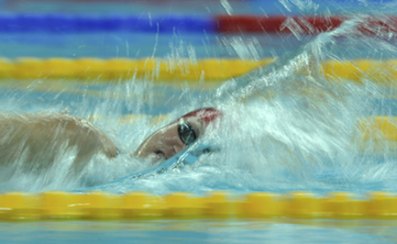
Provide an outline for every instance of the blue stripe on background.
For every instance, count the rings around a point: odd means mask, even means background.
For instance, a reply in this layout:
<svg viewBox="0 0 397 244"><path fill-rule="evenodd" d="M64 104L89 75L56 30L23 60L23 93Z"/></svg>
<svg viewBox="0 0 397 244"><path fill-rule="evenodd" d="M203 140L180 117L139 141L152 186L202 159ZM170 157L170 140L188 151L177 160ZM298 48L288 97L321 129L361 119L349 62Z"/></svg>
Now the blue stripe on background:
<svg viewBox="0 0 397 244"><path fill-rule="evenodd" d="M168 33L177 32L216 32L216 23L211 17L191 16L157 16L153 17L149 16L81 16L56 15L54 14L46 15L42 15L23 14L19 15L0 15L0 32L35 32L39 31L44 32L69 33L74 32L109 32L113 31L148 32L164 32Z"/></svg>

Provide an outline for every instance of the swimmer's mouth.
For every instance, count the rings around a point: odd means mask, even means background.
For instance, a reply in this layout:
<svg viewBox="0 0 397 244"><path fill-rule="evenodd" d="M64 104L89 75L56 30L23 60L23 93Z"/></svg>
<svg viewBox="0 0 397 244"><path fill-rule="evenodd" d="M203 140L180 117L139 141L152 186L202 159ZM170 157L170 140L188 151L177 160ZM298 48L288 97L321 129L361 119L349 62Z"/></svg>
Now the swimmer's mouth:
<svg viewBox="0 0 397 244"><path fill-rule="evenodd" d="M183 164L192 164L198 160L198 158L204 154L207 154L220 151L220 148L216 146L196 143L193 143L195 144L189 146L182 150L177 152L173 155L167 158L164 152L160 150L155 151L152 155L152 163L156 163L154 164L160 163L160 164L168 160L172 160L174 157L179 159L175 159L177 160L181 160L182 165Z"/></svg>
<svg viewBox="0 0 397 244"><path fill-rule="evenodd" d="M179 152L175 155L157 165L151 167L140 172L137 172L132 174L115 180L114 182L118 182L122 180L126 180L137 179L142 177L149 176L155 174L162 174L168 170L180 167L187 165L192 165L197 162L201 155L209 153L216 152L220 151L219 147L211 145L200 144L196 142L192 145Z"/></svg>
<svg viewBox="0 0 397 244"><path fill-rule="evenodd" d="M193 144L194 144L194 141L192 141L188 144L186 144L185 148L181 149L175 148L177 147L172 147L172 155L168 156L167 155L163 150L159 149L158 149L152 153L154 159L155 158L157 160L169 160L167 159L171 158L182 151L187 149L188 148ZM210 148L207 148L206 151L207 153L210 152Z"/></svg>
<svg viewBox="0 0 397 244"><path fill-rule="evenodd" d="M166 160L173 157L173 156L177 154L181 151L183 150L177 150L177 149L173 147L173 153L172 155L167 157L165 152L159 149L153 152L153 158L157 159L158 160Z"/></svg>
<svg viewBox="0 0 397 244"><path fill-rule="evenodd" d="M203 154L207 154L220 151L220 149L218 146L203 144L198 144L196 143L189 148L187 149L179 155L179 159L183 165L191 165L198 161L198 160Z"/></svg>

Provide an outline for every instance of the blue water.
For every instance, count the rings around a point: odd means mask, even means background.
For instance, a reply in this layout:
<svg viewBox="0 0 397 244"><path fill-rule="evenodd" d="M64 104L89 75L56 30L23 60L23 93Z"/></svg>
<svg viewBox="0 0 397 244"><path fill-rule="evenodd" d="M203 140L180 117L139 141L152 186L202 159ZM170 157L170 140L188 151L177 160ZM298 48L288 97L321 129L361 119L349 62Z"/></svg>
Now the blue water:
<svg viewBox="0 0 397 244"><path fill-rule="evenodd" d="M214 190L226 190L238 195L255 191L267 191L281 193L299 190L309 191L322 195L335 191L350 191L364 197L368 191L376 190L397 192L397 154L393 147L378 151L359 146L357 124L361 119L370 116L397 116L397 91L393 88L380 86L368 79L362 86L349 82L336 84L327 82L321 75L318 65L322 60L333 59L338 60L360 58L388 59L397 57L396 36L380 34L376 37L354 35L354 21L330 34L308 37L297 34L291 36L247 35L163 35L112 33L51 35L47 34L5 34L0 36L0 55L11 58L23 56L46 57L58 56L72 58L88 56L104 58L113 57L141 58L145 57L198 59L211 57L259 59L266 57L286 57L276 67L261 70L237 79L237 86L231 81L211 90L199 87L158 85L150 81L133 80L116 84L83 84L79 81L58 82L37 80L26 82L10 81L1 85L0 94L1 111L9 113L67 113L85 118L95 117L94 124L112 138L122 151L122 156L111 161L99 156L90 161L82 176L67 178L64 171L53 169L43 173L48 177L44 179L34 174L23 173L0 185L0 191L19 190L37 192L52 190L74 191L84 189L98 189L119 193L131 191L144 191L155 194L165 194L177 191L185 191L195 194L205 194ZM157 220L153 221L65 222L0 223L0 239L4 242L56 243L94 241L99 243L116 242L193 242L235 243L280 242L292 243L301 240L309 243L322 242L361 243L365 242L390 243L395 241L396 221L308 220L250 221L240 220ZM219 146L220 152L202 156L196 164L159 175L108 183L148 167L144 162L127 156L148 134L188 111L203 106L216 106L224 111L224 118L201 141ZM395 12L395 1L342 1L335 1L325 5L317 1L264 1L232 0L227 3L203 1L197 2L196 8L181 4L176 10L186 13L215 14L235 13L322 14L345 14L353 16L359 13L375 14ZM110 7L105 3L93 7L89 4L41 2L33 4L28 1L1 1L3 12L39 12L102 13ZM132 1L124 9L115 3L111 5L111 11L123 13L138 13L142 10L152 13L168 13L176 8L170 5L160 7ZM142 118L123 124L118 120L132 114L144 114ZM166 120L155 125L149 122L151 116L166 115ZM59 165L67 165L70 153L60 156Z"/></svg>
<svg viewBox="0 0 397 244"><path fill-rule="evenodd" d="M302 240L306 243L365 243L369 242L384 243L393 243L396 237L395 230L395 222L369 221L358 222L352 221L332 221L328 220L316 221L286 221L282 222L266 221L224 221L202 220L160 220L158 221L112 222L62 222L12 223L0 224L1 233L0 240L4 242L49 243L68 243L73 242L84 243L88 242L103 243L115 242L120 243L156 243L160 242L193 243L256 243L264 241L274 243L295 243Z"/></svg>

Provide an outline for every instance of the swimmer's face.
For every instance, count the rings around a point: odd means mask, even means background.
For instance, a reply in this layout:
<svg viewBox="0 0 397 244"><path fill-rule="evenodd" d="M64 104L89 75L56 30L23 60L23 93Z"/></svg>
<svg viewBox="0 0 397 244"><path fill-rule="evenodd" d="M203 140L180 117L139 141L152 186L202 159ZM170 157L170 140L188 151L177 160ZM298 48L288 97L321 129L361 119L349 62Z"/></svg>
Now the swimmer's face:
<svg viewBox="0 0 397 244"><path fill-rule="evenodd" d="M138 157L146 158L150 158L154 161L164 160L169 158L193 143L202 135L205 129L205 126L202 121L201 121L195 117L191 117L187 118L182 118L177 121L170 124L162 128L151 135L140 145L138 149L135 153Z"/></svg>

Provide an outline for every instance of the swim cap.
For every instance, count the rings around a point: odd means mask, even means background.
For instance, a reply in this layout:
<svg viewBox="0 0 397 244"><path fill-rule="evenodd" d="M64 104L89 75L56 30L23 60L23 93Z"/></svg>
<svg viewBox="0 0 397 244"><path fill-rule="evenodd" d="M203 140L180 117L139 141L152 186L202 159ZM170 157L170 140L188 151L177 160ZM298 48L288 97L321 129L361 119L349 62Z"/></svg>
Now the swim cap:
<svg viewBox="0 0 397 244"><path fill-rule="evenodd" d="M187 119L188 118L195 117L197 118L207 126L216 119L221 116L221 112L218 110L212 107L206 107L208 108L203 108L192 111L182 116L181 118Z"/></svg>

